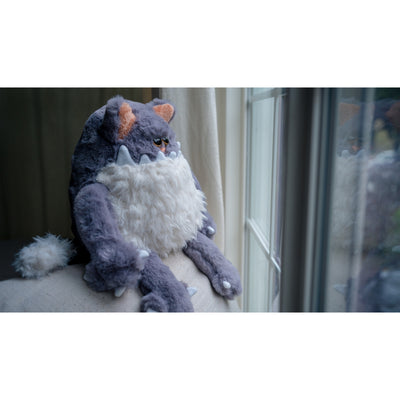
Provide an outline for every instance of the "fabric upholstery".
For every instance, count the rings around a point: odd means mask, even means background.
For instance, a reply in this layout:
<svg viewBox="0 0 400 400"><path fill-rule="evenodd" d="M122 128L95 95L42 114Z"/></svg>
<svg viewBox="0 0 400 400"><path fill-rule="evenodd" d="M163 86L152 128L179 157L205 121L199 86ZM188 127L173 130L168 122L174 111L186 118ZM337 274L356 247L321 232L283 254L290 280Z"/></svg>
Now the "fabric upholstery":
<svg viewBox="0 0 400 400"><path fill-rule="evenodd" d="M139 312L141 294L138 289L128 289L120 298L116 298L111 292L96 292L89 289L82 278L84 269L82 265L71 265L65 269L52 273L48 276L38 280L25 280L21 278L12 279L0 282L0 311L5 312ZM196 268L192 261L181 253L168 256L163 262L168 266L178 279L183 281L190 287L196 287L197 291L191 299L195 312L239 312L240 310L236 300L229 301L216 294L211 287L208 278Z"/></svg>

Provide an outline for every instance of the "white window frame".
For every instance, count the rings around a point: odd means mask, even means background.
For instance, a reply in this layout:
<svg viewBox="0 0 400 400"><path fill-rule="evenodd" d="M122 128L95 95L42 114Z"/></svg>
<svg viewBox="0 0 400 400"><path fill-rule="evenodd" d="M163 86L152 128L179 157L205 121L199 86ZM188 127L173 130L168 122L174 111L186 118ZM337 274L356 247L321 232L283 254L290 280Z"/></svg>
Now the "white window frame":
<svg viewBox="0 0 400 400"><path fill-rule="evenodd" d="M260 91L256 94L252 94L251 89L247 89L248 94L247 99L247 115L248 113L247 136L246 201L245 222L245 267L244 283L246 290L246 295L244 299L244 309L247 311L252 311L249 299L250 290L252 290L252 296L256 295L266 299L264 311L279 311L279 294L275 299L273 298L274 288L274 272L276 273L280 282L281 269L280 260L276 258L273 253L276 243L276 222L275 217L279 206L276 202L278 187L279 183L277 174L279 146L277 136L282 122L281 118L282 106L281 101L282 89L278 88L271 88ZM257 101L274 98L274 106L272 126L273 126L272 142L265 145L272 145L272 167L271 171L264 171L271 174L271 191L270 196L271 212L269 224L269 241L258 225L257 221L251 218L250 214L249 203L252 193L250 174L252 174L249 163L252 156L250 147L252 138L252 107ZM264 292L254 294L254 289L250 288L251 283L249 277L251 267L250 262L249 244L250 236L252 234L268 263L267 280L264 287Z"/></svg>
<svg viewBox="0 0 400 400"><path fill-rule="evenodd" d="M243 311L252 311L249 307L249 285L248 244L246 238L250 230L270 264L277 272L280 279L280 264L273 256L270 250L275 236L273 217L276 211L275 192L271 191L271 202L272 206L271 219L270 244L258 227L256 222L246 216L246 202L249 197L248 141L250 137L251 117L251 103L260 100L274 96L276 97L282 93L281 89L266 89L256 95L251 95L249 88L217 88L216 93L216 100L218 112L218 126L224 202L225 238L225 245L224 252L226 256L239 270L243 284L243 295L239 299L239 303ZM279 297L273 303L270 295L273 291L273 273L269 271L266 292L258 294L269 299L264 311L278 311ZM274 167L271 173L273 190L277 190L278 183L275 169L277 160L278 142L274 139L273 148L273 161ZM279 123L278 108L275 104L273 127L275 139Z"/></svg>

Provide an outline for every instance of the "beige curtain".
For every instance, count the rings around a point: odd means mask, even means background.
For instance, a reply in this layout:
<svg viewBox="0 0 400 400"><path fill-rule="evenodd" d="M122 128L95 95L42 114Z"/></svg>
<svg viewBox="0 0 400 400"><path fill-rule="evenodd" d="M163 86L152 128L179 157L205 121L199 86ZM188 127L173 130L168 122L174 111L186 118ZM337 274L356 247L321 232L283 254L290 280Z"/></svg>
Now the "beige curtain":
<svg viewBox="0 0 400 400"><path fill-rule="evenodd" d="M211 88L163 88L160 93L162 98L170 101L176 107L176 114L171 125L182 145L182 150L199 182L207 198L208 210L215 220L217 225L216 244L223 252L224 248L224 219L223 196L218 136L218 129L216 95L215 89Z"/></svg>

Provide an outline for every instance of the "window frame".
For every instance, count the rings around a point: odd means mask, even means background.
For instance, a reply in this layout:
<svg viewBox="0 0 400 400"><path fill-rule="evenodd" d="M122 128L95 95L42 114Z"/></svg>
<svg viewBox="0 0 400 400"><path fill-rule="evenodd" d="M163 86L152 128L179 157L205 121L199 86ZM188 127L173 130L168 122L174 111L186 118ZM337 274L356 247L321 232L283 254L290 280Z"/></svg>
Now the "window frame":
<svg viewBox="0 0 400 400"><path fill-rule="evenodd" d="M293 88L288 91L287 126L285 133L285 195L284 208L285 212L283 238L282 266L281 310L287 312L306 311L324 311L325 297L324 291L328 261L330 214L335 150L335 135L337 119L337 90L327 88Z"/></svg>
<svg viewBox="0 0 400 400"><path fill-rule="evenodd" d="M244 258L245 262L244 285L246 289L244 299L244 311L251 311L250 306L250 264L250 236L254 238L268 263L265 267L268 268L267 275L268 279L267 286L267 293L262 294L268 297L265 306L265 311L274 311L274 302L272 295L274 288L274 273L278 274L278 282L280 281L281 271L280 259L279 261L274 253L276 236L275 234L276 224L275 216L277 211L277 206L278 176L277 172L279 143L278 134L283 127L281 125L283 121L282 104L282 100L286 95L284 90L280 88L267 88L255 94L253 88L247 88L247 94L246 111L248 116L247 120L246 135L246 195L244 221ZM268 99L274 99L273 120L272 147L271 189L270 197L271 213L269 220L269 240L258 225L257 221L250 216L251 182L250 174L252 174L251 163L251 150L253 130L253 118L252 109L255 103Z"/></svg>

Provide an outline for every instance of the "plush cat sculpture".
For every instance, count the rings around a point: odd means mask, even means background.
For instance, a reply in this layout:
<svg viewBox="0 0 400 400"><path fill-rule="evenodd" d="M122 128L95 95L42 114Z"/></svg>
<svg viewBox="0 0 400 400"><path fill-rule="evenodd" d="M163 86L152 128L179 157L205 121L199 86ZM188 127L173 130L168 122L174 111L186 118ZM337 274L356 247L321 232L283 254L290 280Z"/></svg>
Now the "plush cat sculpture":
<svg viewBox="0 0 400 400"><path fill-rule="evenodd" d="M69 191L76 251L79 261L86 263L84 278L89 287L97 291L114 291L116 296L121 296L126 288L138 287L143 295L140 307L141 311L194 311L190 298L191 288L176 279L168 267L163 264L161 259L171 253L182 250L209 279L214 290L220 295L230 300L242 292L238 271L223 255L212 240L216 228L213 220L206 209L204 195L197 180L180 150L180 145L169 125L175 113L174 107L165 101L156 99L146 105L116 96L89 117L74 153L72 161L72 172ZM66 263L71 252L66 242L51 235L37 240L18 254L15 264L16 268L24 277L36 277ZM37 260L31 253L40 245L44 248L47 241L57 241L53 245L59 253L49 264L35 266L32 260Z"/></svg>

